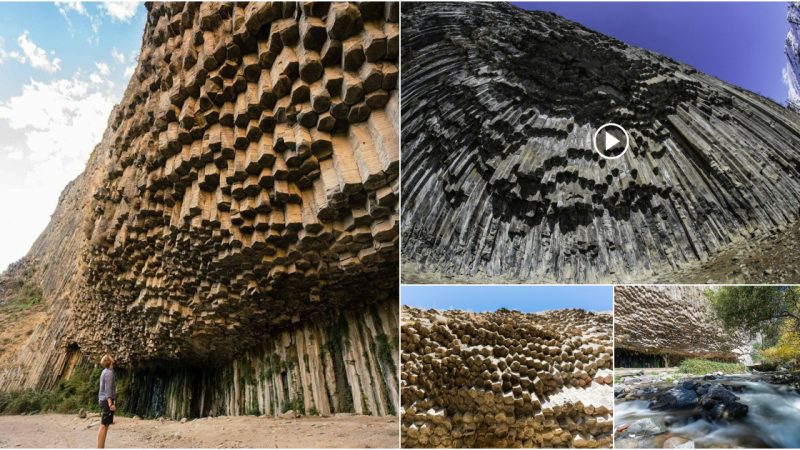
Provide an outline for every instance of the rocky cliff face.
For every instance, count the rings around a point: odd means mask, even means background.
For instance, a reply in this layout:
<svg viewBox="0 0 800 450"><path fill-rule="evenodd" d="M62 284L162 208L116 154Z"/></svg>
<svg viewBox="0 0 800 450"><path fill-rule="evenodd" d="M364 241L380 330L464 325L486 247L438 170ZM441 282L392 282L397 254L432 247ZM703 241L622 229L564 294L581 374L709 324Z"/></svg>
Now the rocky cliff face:
<svg viewBox="0 0 800 450"><path fill-rule="evenodd" d="M523 11L508 4L416 3L403 8L403 115L403 256L410 269L464 279L560 281L624 281L659 278L677 268L707 260L736 243L767 235L797 219L800 205L800 116L768 99L736 87L657 54L629 46L550 13ZM592 149L591 136L605 122L621 123L631 135L630 150L619 160L605 161ZM781 279L797 279L799 274L781 269Z"/></svg>
<svg viewBox="0 0 800 450"><path fill-rule="evenodd" d="M785 52L787 59L787 70L785 80L788 84L788 106L795 111L800 111L800 3L795 2L789 4L787 17L789 24L789 30L786 37Z"/></svg>
<svg viewBox="0 0 800 450"><path fill-rule="evenodd" d="M726 332L714 318L704 291L708 288L696 286L620 286L615 288L615 348L618 353L625 352L663 357L676 361L683 358L706 358L751 363L750 357L751 347L745 334Z"/></svg>
<svg viewBox="0 0 800 450"><path fill-rule="evenodd" d="M611 447L613 384L611 339L612 331L612 315L590 313L580 310L564 310L535 314L524 314L506 310L479 314L456 311L421 310L403 306L402 315L401 390L402 394L401 431L403 447L595 447Z"/></svg>
<svg viewBox="0 0 800 450"><path fill-rule="evenodd" d="M0 375L0 388L49 387L79 359L111 351L133 374L156 370L162 386L178 386L138 407L222 414L278 412L289 403L307 411L353 411L387 415L397 406L395 366L385 347L396 342L397 269L399 163L398 118L399 7L397 3L323 3L270 2L264 3L150 3L140 60L123 99L110 118L109 129L89 161L86 172L66 189L50 224L30 252L51 315ZM186 389L220 393L190 401ZM196 377L192 368L203 366L206 371ZM241 375L248 366L256 378Z"/></svg>

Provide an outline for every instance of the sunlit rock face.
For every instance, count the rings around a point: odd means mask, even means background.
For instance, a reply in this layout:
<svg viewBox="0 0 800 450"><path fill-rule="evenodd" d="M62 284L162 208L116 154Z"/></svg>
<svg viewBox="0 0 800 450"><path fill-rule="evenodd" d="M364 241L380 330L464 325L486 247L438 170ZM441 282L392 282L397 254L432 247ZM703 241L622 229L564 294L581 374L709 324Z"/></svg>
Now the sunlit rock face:
<svg viewBox="0 0 800 450"><path fill-rule="evenodd" d="M477 277L497 281L632 281L664 276L679 267L705 261L736 242L773 233L777 226L795 221L800 211L800 116L773 101L731 85L665 57L626 44L547 12L527 12L507 4L445 3L413 3L403 9L403 259L414 268L464 280ZM631 138L629 151L619 160L605 161L592 149L592 133L607 121L626 127Z"/></svg>
<svg viewBox="0 0 800 450"><path fill-rule="evenodd" d="M611 447L613 390L612 355L612 319L610 314L599 314L578 310L559 310L530 314L502 309L492 313L473 313L455 310L423 310L403 306L401 321L401 437L403 447L499 448L504 447Z"/></svg>
<svg viewBox="0 0 800 450"><path fill-rule="evenodd" d="M788 85L788 104L790 108L796 111L800 111L800 3L789 3L787 18L789 23L789 29L786 40L785 48L785 52L787 59L787 68L784 76L784 80Z"/></svg>
<svg viewBox="0 0 800 450"><path fill-rule="evenodd" d="M203 367L206 380L227 381L207 371L236 374L245 362L265 378L241 382L253 397L243 404L238 391L227 400L206 398L205 406L191 406L199 413L246 413L247 408L275 414L298 401L305 410L388 414L397 409L396 374L383 342L396 343L396 324L384 318L396 309L398 295L399 97L399 5L395 3L212 2L208 3L149 3L138 64L123 98L112 113L103 140L94 151L83 174L66 188L51 222L31 251L50 315L0 373L0 388L49 387L79 361L111 351L124 369L174 370ZM344 359L368 368L353 375ZM327 346L346 346L355 346L332 354ZM269 363L272 354L279 355L278 365ZM335 330L356 332L352 339ZM348 326L330 328L344 319Z"/></svg>
<svg viewBox="0 0 800 450"><path fill-rule="evenodd" d="M705 293L707 287L693 286L620 286L615 288L615 347L617 353L628 352L635 354L661 356L669 365L684 358L704 358L752 363L750 354L753 350L745 333L726 331L714 316Z"/></svg>

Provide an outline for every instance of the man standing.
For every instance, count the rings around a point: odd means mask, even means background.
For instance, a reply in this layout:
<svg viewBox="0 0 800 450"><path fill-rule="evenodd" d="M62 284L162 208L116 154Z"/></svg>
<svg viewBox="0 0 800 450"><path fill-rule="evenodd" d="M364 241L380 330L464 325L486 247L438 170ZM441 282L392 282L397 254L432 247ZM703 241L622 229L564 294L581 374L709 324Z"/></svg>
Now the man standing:
<svg viewBox="0 0 800 450"><path fill-rule="evenodd" d="M113 422L116 409L114 402L116 395L113 367L114 360L110 355L106 354L101 359L100 364L104 369L101 374L100 378L99 397L98 395L101 414L101 423L99 427L98 440L98 448L104 448L107 434L108 428Z"/></svg>

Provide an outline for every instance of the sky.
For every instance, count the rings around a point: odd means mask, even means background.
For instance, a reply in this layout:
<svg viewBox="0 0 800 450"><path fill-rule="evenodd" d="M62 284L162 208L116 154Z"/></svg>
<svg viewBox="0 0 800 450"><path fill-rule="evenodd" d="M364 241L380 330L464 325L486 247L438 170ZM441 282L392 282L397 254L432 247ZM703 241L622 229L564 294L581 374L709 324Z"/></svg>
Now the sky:
<svg viewBox="0 0 800 450"><path fill-rule="evenodd" d="M0 271L24 255L47 224L63 188L82 172L92 150L100 141L113 106L120 101L136 64L146 17L144 4L131 2L87 3L0 3L0 212Z"/></svg>
<svg viewBox="0 0 800 450"><path fill-rule="evenodd" d="M457 309L473 312L485 312L505 308L529 313L549 310L571 308L581 308L589 311L610 312L613 307L613 295L611 286L570 285L557 286L505 285L494 286L474 285L402 285L401 289L401 304L420 308Z"/></svg>
<svg viewBox="0 0 800 450"><path fill-rule="evenodd" d="M689 65L723 80L768 97L781 104L786 104L788 88L784 80L784 70L787 66L784 54L784 43L788 30L787 3L780 2L531 2L512 2L523 9L551 11L591 29L616 38L626 43L657 52Z"/></svg>

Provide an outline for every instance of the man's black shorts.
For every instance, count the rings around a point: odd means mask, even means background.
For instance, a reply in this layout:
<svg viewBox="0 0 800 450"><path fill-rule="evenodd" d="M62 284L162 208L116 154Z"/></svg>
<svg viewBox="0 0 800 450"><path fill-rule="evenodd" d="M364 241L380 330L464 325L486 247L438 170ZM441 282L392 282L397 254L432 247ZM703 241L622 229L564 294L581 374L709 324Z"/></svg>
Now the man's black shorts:
<svg viewBox="0 0 800 450"><path fill-rule="evenodd" d="M103 401L99 402L101 413L101 424L107 426L113 424L114 420L114 413L110 410L107 399Z"/></svg>

